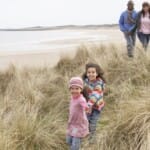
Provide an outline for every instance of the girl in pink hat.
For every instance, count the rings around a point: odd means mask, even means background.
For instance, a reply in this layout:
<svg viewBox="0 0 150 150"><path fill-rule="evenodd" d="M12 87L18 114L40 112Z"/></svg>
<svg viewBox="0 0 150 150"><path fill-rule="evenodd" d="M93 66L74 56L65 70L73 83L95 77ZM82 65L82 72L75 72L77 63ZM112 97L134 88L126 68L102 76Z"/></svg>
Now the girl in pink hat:
<svg viewBox="0 0 150 150"><path fill-rule="evenodd" d="M86 100L81 93L82 93L83 86L83 82L81 78L79 77L72 77L69 83L69 87L71 94L71 98L69 112L69 118L67 130L67 136L66 140L70 147L70 150L78 150L80 149L81 139L85 137L89 134L89 126L86 114L87 109L88 111L88 106Z"/></svg>

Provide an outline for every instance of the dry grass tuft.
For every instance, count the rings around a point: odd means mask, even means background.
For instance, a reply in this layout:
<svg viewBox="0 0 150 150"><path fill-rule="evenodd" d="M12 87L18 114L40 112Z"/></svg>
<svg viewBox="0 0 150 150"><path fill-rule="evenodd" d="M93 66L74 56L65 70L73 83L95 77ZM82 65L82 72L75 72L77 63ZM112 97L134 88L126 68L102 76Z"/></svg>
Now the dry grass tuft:
<svg viewBox="0 0 150 150"><path fill-rule="evenodd" d="M136 50L136 55L134 59L129 59L118 46L113 45L107 46L103 45L99 46L92 45L92 47L80 46L74 58L63 57L54 68L42 67L44 68L23 68L19 69L12 65L10 65L9 69L0 73L0 150L66 150L67 146L65 142L66 126L68 118L69 97L68 86L68 81L71 76L83 75L85 64L88 62L94 62L100 64L105 71L106 78L108 82L107 85L107 95L105 96L106 106L102 114L100 123L98 124L97 137L98 144L93 145L89 145L86 139L82 146L82 150L100 150L98 149L107 150L150 150L150 93L150 58L149 53L145 54L143 50L140 49Z"/></svg>

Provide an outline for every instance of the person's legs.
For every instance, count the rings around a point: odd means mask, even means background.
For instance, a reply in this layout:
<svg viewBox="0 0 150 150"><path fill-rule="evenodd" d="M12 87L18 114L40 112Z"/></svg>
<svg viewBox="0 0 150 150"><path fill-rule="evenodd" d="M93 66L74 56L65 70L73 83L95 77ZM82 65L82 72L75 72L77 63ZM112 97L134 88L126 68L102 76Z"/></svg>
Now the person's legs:
<svg viewBox="0 0 150 150"><path fill-rule="evenodd" d="M134 50L136 42L136 32L133 33L131 33L132 43L132 44L131 56L132 58L134 54Z"/></svg>
<svg viewBox="0 0 150 150"><path fill-rule="evenodd" d="M150 38L150 34L146 34L145 37L145 41L144 46L145 50L147 50L149 43Z"/></svg>
<svg viewBox="0 0 150 150"><path fill-rule="evenodd" d="M74 137L69 135L68 134L66 138L66 142L69 146L69 149L72 150L79 150L80 148L81 142L81 138Z"/></svg>
<svg viewBox="0 0 150 150"><path fill-rule="evenodd" d="M72 140L72 144L70 148L70 150L79 150L80 148L81 142L81 138L73 137Z"/></svg>
<svg viewBox="0 0 150 150"><path fill-rule="evenodd" d="M150 41L150 34L148 34L147 37L147 49Z"/></svg>
<svg viewBox="0 0 150 150"><path fill-rule="evenodd" d="M144 49L146 50L148 46L149 40L149 35L141 33L140 31L138 34L138 37L143 46Z"/></svg>
<svg viewBox="0 0 150 150"><path fill-rule="evenodd" d="M143 33L139 32L137 34L139 40L143 45L143 39L142 34Z"/></svg>
<svg viewBox="0 0 150 150"><path fill-rule="evenodd" d="M133 50L134 52L134 48L136 43L136 32L135 32L131 34L133 43Z"/></svg>
<svg viewBox="0 0 150 150"><path fill-rule="evenodd" d="M125 38L127 43L127 47L128 55L129 57L133 57L133 53L135 42L135 34L131 35L129 35L126 33L124 33Z"/></svg>
<svg viewBox="0 0 150 150"><path fill-rule="evenodd" d="M68 134L66 138L66 142L70 147L72 144L72 139L73 137L69 135Z"/></svg>
<svg viewBox="0 0 150 150"><path fill-rule="evenodd" d="M94 140L95 133L96 131L96 127L98 120L100 116L100 112L96 110L93 110L90 116L89 121L89 127L90 135L90 139L93 139Z"/></svg>

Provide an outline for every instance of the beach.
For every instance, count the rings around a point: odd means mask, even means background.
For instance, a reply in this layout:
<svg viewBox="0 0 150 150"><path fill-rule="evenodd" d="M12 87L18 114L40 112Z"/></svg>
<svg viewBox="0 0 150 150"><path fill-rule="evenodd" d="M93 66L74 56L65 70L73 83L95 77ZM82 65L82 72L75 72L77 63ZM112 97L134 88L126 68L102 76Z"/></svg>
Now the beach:
<svg viewBox="0 0 150 150"><path fill-rule="evenodd" d="M74 29L61 29L41 31L0 31L1 35L0 39L2 39L0 43L0 69L6 68L11 64L13 64L18 67L27 66L31 67L46 66L44 65L50 66L54 66L62 56L73 56L75 53L77 48L82 45L91 45L96 44L94 45L107 44L105 45L112 43L116 44L124 42L124 40L123 36L118 27L100 27L102 28L88 29L90 28Z"/></svg>

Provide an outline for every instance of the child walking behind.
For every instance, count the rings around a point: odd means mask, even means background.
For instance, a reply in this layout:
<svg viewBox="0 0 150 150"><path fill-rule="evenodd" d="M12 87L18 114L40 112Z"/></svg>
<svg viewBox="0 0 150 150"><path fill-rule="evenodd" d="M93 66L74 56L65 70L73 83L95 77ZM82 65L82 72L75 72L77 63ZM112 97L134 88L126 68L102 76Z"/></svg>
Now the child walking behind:
<svg viewBox="0 0 150 150"><path fill-rule="evenodd" d="M81 93L82 93L83 86L83 82L81 78L77 77L72 77L70 81L69 86L71 94L71 99L69 113L69 118L67 132L67 138L66 140L70 147L70 150L78 150L80 149L81 139L82 138L86 137L89 133L89 125L86 114L86 110L88 110L88 106L86 100Z"/></svg>
<svg viewBox="0 0 150 150"><path fill-rule="evenodd" d="M88 115L87 115L89 123L89 124L90 138L89 136L90 143L94 143L96 139L95 137L96 127L98 120L100 116L100 114L104 106L103 96L104 94L105 79L103 76L104 73L103 72L99 65L91 63L90 63L86 65L85 72L83 75L84 85L84 89L86 90L87 96L88 106L89 106L91 111L89 111Z"/></svg>

